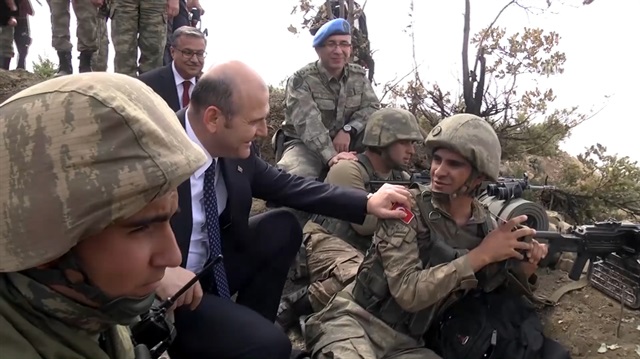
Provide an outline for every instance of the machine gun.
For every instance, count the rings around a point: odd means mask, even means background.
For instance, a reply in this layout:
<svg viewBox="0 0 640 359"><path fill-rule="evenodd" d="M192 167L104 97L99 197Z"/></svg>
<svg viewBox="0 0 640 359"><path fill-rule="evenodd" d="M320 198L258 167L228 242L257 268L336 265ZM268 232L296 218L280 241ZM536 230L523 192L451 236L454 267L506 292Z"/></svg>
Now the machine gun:
<svg viewBox="0 0 640 359"><path fill-rule="evenodd" d="M191 8L189 16L189 20L190 26L194 27L201 31L207 38L208 36L208 29L201 30L201 14L199 9L197 8Z"/></svg>
<svg viewBox="0 0 640 359"><path fill-rule="evenodd" d="M523 172L523 178L505 177L499 177L497 182L488 184L486 190L488 196L492 196L499 200L506 200L514 198L520 198L525 190L555 190L557 187L550 185L530 185L528 174Z"/></svg>
<svg viewBox="0 0 640 359"><path fill-rule="evenodd" d="M429 170L422 170L424 171L412 172L410 180L370 180L369 184L373 189L377 191L383 184L388 183L394 185L400 185L409 187L411 185L415 183L421 184L425 185L431 182L430 174Z"/></svg>
<svg viewBox="0 0 640 359"><path fill-rule="evenodd" d="M175 303L177 299L187 291L195 282L199 280L208 269L222 260L222 255L218 255L215 259L209 261L202 270L172 296L168 298L157 307L152 307L148 314L142 316L140 321L131 327L132 336L135 346L136 358L145 359L157 359L166 351L174 339L176 334L173 325L167 320L166 315L167 310Z"/></svg>
<svg viewBox="0 0 640 359"><path fill-rule="evenodd" d="M613 220L609 220L589 225L576 226L567 234L550 231L537 231L535 238L548 243L549 247L549 254L556 252L574 252L577 256L569 274L569 278L578 281L587 261L591 260L588 271L588 280L595 288L625 304L632 309L640 309L640 224L626 224Z"/></svg>

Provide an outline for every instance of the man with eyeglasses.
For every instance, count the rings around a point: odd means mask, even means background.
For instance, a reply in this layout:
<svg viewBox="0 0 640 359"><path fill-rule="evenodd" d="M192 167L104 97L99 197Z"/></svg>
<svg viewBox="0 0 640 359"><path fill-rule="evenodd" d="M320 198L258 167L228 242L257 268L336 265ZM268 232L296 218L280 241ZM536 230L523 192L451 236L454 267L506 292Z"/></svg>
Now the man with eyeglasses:
<svg viewBox="0 0 640 359"><path fill-rule="evenodd" d="M356 154L363 151L362 136L368 117L380 107L379 101L367 77L366 71L362 66L349 62L352 57L352 45L351 26L345 19L337 18L323 24L314 35L313 44L319 59L306 65L297 71L288 79L285 94L285 118L281 129L277 130L272 139L277 167L291 174L323 180L330 167L342 160L357 160ZM299 266L304 262L304 256L302 251L296 263L295 278L305 277L304 268ZM292 209L302 227L311 216L307 213Z"/></svg>
<svg viewBox="0 0 640 359"><path fill-rule="evenodd" d="M361 136L369 115L380 108L380 103L367 77L363 67L349 62L352 53L351 36L351 27L346 20L339 18L325 23L315 34L313 44L319 59L298 70L288 79L285 98L286 111L282 130L273 137L278 167L292 174L320 179L332 165L343 159L356 160L355 151L362 152Z"/></svg>
<svg viewBox="0 0 640 359"><path fill-rule="evenodd" d="M138 78L150 87L165 100L168 105L176 112L185 107L189 104L192 92L203 68L206 55L206 39L203 33L199 30L193 27L187 26L183 26L175 30L171 38L171 46L170 50L173 61L166 66L158 68L140 75Z"/></svg>

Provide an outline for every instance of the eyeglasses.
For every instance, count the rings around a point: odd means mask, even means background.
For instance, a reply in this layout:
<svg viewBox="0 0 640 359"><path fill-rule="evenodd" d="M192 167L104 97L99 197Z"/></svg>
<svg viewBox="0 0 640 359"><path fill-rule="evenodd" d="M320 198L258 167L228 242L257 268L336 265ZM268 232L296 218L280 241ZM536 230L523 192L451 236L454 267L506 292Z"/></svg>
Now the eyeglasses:
<svg viewBox="0 0 640 359"><path fill-rule="evenodd" d="M195 51L187 49L183 50L184 49L173 48L180 52L181 52L183 57L186 59L190 59L191 58L195 55L198 59L204 59L207 55L206 51Z"/></svg>
<svg viewBox="0 0 640 359"><path fill-rule="evenodd" d="M344 41L338 43L334 41L327 41L329 42L325 42L324 47L326 47L332 50L337 48L338 46L342 49L347 49L351 48L352 44L348 42Z"/></svg>

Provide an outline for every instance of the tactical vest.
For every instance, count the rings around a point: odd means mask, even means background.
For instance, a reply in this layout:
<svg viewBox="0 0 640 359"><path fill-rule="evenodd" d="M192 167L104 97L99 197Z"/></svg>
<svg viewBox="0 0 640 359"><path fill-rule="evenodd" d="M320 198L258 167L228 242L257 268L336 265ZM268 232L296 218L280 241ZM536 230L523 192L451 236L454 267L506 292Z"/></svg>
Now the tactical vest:
<svg viewBox="0 0 640 359"><path fill-rule="evenodd" d="M354 230L349 222L329 217L317 215L312 220L322 226L330 233L342 239L353 246L361 252L365 252L369 247L371 243L371 236L363 236L359 234ZM408 180L409 176L406 172L399 170L392 170L390 179L383 179L377 176L369 159L365 154L357 154L357 162L360 166L360 171L364 180L364 189L370 192L375 192L370 183L371 180Z"/></svg>
<svg viewBox="0 0 640 359"><path fill-rule="evenodd" d="M452 293L439 302L418 312L414 313L404 311L391 295L385 275L382 262L376 250L371 249L366 255L357 275L352 294L358 304L394 329L417 339L421 337L429 328L434 319L447 307L458 299L463 293ZM475 248L492 228L493 223L488 215L485 222L477 225L476 233L472 233L462 230L457 230L457 225L450 217L434 207L431 201L430 191L424 186L419 186L421 194L415 198L421 213L420 220L426 229L423 233L418 233L417 240L420 258L425 269L449 262L465 254L471 249ZM478 287L489 291L494 289L504 282L497 265L490 265L475 274L478 281Z"/></svg>

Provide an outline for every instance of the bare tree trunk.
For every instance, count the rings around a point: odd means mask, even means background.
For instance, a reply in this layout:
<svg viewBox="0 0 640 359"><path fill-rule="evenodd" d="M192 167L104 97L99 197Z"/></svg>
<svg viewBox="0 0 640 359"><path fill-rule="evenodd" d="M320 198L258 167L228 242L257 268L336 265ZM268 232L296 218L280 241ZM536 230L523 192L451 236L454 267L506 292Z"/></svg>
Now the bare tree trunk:
<svg viewBox="0 0 640 359"><path fill-rule="evenodd" d="M474 113L475 108L473 94L473 83L471 78L471 74L469 70L468 55L468 51L470 31L470 0L465 0L465 7L464 20L463 35L462 58L462 74L463 96L465 104L465 113Z"/></svg>
<svg viewBox="0 0 640 359"><path fill-rule="evenodd" d="M325 3L325 10L328 21L334 19L334 17L331 5L331 0L326 0Z"/></svg>
<svg viewBox="0 0 640 359"><path fill-rule="evenodd" d="M354 0L348 0L348 8L347 13L348 11L347 18L348 22L352 28L354 25Z"/></svg>
<svg viewBox="0 0 640 359"><path fill-rule="evenodd" d="M339 17L345 19L346 17L345 11L345 7L344 0L339 0Z"/></svg>

